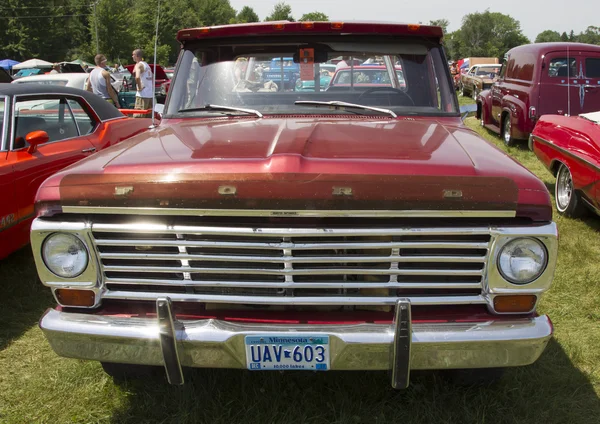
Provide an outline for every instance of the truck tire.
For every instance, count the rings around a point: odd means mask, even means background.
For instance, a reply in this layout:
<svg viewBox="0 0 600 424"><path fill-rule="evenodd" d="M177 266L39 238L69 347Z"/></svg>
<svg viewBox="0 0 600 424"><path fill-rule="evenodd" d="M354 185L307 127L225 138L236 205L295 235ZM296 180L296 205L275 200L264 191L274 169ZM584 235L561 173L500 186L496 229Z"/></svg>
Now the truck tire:
<svg viewBox="0 0 600 424"><path fill-rule="evenodd" d="M515 140L512 136L512 126L510 116L506 115L505 115L503 119L502 124L501 136L506 146L514 146L515 142Z"/></svg>
<svg viewBox="0 0 600 424"><path fill-rule="evenodd" d="M462 96L464 97L468 97L468 91L465 86L466 85L462 84L461 93Z"/></svg>
<svg viewBox="0 0 600 424"><path fill-rule="evenodd" d="M459 386L485 386L494 384L498 382L504 374L505 368L483 368L479 369L465 369L447 370L443 372L445 378L452 384Z"/></svg>
<svg viewBox="0 0 600 424"><path fill-rule="evenodd" d="M563 215L573 218L577 218L583 216L587 211L584 204L576 190L574 190L573 185L572 176L567 166L563 164L561 164L556 175L555 192L555 201L558 212Z"/></svg>
<svg viewBox="0 0 600 424"><path fill-rule="evenodd" d="M100 362L105 373L112 377L115 382L124 382L129 380L133 380L155 378L160 375L160 373L164 368L157 366L150 366L131 364L114 363L106 362Z"/></svg>

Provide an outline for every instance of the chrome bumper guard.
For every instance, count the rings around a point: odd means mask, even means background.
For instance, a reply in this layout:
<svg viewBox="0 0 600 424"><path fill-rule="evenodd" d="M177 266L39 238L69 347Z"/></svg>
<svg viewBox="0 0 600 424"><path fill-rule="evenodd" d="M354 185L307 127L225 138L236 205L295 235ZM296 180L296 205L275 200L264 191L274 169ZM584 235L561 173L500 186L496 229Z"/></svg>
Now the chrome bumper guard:
<svg viewBox="0 0 600 424"><path fill-rule="evenodd" d="M391 386L400 389L408 387L410 370L478 368L518 366L531 364L541 355L552 334L552 325L548 317L509 318L480 322L412 323L410 301L403 299L398 300L394 324L308 325L280 325L240 323L211 319L182 321L174 319L170 298L159 298L157 302L157 319L106 316L67 312L48 309L41 320L40 326L55 352L61 356L99 361L164 366L170 384L183 384L182 366L216 368L246 368L244 340L246 335L259 334L305 333L329 335L331 342L331 370L391 370Z"/></svg>

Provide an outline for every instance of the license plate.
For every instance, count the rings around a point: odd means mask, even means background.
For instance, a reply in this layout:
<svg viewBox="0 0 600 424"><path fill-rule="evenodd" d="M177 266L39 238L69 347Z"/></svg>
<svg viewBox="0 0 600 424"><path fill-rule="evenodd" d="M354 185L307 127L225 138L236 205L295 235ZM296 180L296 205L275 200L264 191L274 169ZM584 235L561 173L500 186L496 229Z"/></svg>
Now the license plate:
<svg viewBox="0 0 600 424"><path fill-rule="evenodd" d="M329 369L329 336L315 335L307 335L281 336L277 335L259 336L245 336L245 343L248 370L298 370L325 371Z"/></svg>

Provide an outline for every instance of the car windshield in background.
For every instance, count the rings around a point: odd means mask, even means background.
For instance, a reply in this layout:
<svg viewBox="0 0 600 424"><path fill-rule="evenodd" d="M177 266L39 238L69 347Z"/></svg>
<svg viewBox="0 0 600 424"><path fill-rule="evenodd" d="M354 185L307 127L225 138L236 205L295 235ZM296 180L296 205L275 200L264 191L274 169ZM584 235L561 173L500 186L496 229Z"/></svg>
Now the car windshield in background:
<svg viewBox="0 0 600 424"><path fill-rule="evenodd" d="M250 109L265 114L344 114L381 115L380 109L390 110L399 115L441 115L456 114L458 110L439 46L418 40L398 40L391 42L350 42L333 39L299 42L295 38L260 45L208 40L203 43L187 45L180 59L179 70L173 86L166 116L232 115L248 113L219 109L213 106ZM353 108L325 107L317 103L334 102L354 104Z"/></svg>
<svg viewBox="0 0 600 424"><path fill-rule="evenodd" d="M479 68L476 73L477 76L486 76L491 74L494 75L498 74L500 70L500 67L493 67L485 68L481 67L483 68Z"/></svg>

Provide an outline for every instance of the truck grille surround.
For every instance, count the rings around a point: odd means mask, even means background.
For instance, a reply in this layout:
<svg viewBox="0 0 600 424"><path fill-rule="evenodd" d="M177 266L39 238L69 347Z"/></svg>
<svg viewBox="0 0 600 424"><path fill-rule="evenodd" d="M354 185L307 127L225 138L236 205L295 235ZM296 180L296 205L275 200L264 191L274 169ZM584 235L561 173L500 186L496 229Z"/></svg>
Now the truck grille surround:
<svg viewBox="0 0 600 424"><path fill-rule="evenodd" d="M153 300L161 296L168 296L174 301L191 301L211 303L282 305L394 305L398 297L408 297L416 305L487 303L482 291L492 238L489 228L431 227L388 227L352 228L336 226L326 227L275 225L266 222L262 225L209 225L127 224L95 223L91 227L92 240L100 261L105 290L103 298Z"/></svg>

